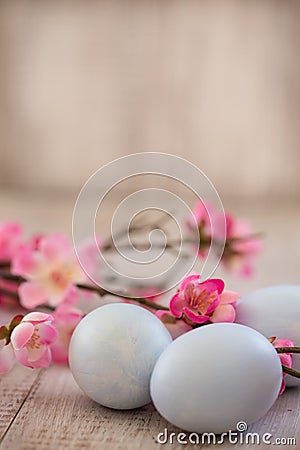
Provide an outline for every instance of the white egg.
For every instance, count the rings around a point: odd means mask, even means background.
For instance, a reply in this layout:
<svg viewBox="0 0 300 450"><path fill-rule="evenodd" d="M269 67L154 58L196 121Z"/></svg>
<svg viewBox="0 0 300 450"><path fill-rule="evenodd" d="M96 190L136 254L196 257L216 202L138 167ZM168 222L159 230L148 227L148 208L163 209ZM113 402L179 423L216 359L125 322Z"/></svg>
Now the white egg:
<svg viewBox="0 0 300 450"><path fill-rule="evenodd" d="M274 348L264 336L251 328L236 324L226 323L219 323L205 326L189 332L178 338L169 345L157 361L152 375L150 384L151 396L155 406L162 416L174 425L188 431L200 433L208 432L219 433L235 430L238 422L243 421L249 424L261 418L271 407L277 398L280 389L282 378L282 371L279 358Z"/></svg>
<svg viewBox="0 0 300 450"><path fill-rule="evenodd" d="M69 360L72 373L80 388L91 398L102 405L117 409L130 409L139 407L150 402L150 377L155 364L159 356L172 340L168 331L159 319L153 314L141 307L130 304L123 304L119 303L102 306L91 312L79 323L74 332L71 341L69 351Z"/></svg>
<svg viewBox="0 0 300 450"><path fill-rule="evenodd" d="M292 340L296 346L300 346L300 285L278 285L260 289L240 299L236 309L237 313L236 322L246 325L255 329L268 337L286 338ZM287 375L285 379L287 385L300 385L300 379L295 378ZM293 368L300 371L300 354L293 354Z"/></svg>

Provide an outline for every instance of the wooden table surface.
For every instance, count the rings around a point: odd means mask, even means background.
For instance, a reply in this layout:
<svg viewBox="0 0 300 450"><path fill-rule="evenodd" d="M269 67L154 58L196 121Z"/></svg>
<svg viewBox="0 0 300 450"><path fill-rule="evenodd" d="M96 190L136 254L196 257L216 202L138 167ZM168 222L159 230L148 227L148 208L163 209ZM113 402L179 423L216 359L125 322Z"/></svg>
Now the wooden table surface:
<svg viewBox="0 0 300 450"><path fill-rule="evenodd" d="M0 376L0 449L18 450L78 449L128 449L193 448L202 446L184 445L177 443L161 445L156 442L157 435L167 427L169 432L179 431L170 425L157 413L152 405L132 411L116 411L104 408L92 401L83 394L74 381L68 367L53 366L45 370L32 370L16 365L11 373ZM243 293L264 285L282 283L299 283L300 245L299 241L300 217L298 202L281 202L280 207L277 202L249 202L246 207L242 202L227 201L226 205L235 213L250 217L256 228L266 233L265 242L265 250L257 265L257 274L252 280L244 281L227 276L226 280L231 289L238 289ZM74 200L73 196L59 196L47 194L46 201L44 195L35 196L31 193L9 192L2 191L0 195L0 220L9 219L20 219L30 232L34 230L70 232L72 207ZM249 427L248 431L259 433L261 437L265 433L272 433L271 443L275 443L275 438L296 438L296 445L276 445L276 447L293 448L300 448L300 388L287 389L264 418ZM241 448L245 445L232 445L228 441L219 446L225 449ZM269 448L268 444L248 445L252 448ZM1 323L5 323L8 313L1 311Z"/></svg>

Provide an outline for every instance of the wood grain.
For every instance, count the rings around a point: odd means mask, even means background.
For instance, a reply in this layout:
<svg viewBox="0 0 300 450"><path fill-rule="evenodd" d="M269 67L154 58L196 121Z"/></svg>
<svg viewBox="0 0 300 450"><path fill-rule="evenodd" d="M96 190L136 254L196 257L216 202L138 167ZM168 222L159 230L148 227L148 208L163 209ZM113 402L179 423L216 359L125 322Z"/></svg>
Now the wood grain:
<svg viewBox="0 0 300 450"><path fill-rule="evenodd" d="M17 366L8 374L0 376L0 443L8 431L14 420L22 408L31 391L34 384L39 377L40 376L39 371L35 371L18 366Z"/></svg>
<svg viewBox="0 0 300 450"><path fill-rule="evenodd" d="M166 422L155 410L153 405L131 411L116 411L102 407L86 397L76 385L68 368L64 367L53 367L37 375L26 397L26 401L22 404L11 426L3 439L1 448L8 450L15 449L29 450L68 449L80 450L85 449L126 449L131 450L159 448L181 449L182 445L175 442L171 444L161 445L156 442L157 435L167 427L169 435L173 432L179 433L180 431ZM261 436L265 433L272 433L271 443L277 438L295 437L300 443L300 389L294 388L286 391L284 395L279 398L273 407L263 419L249 427L249 432L257 433ZM7 395L14 399L15 395L14 390L22 378L22 368L11 383L11 389ZM233 447L228 441L221 446L225 449ZM251 448L265 448L262 444ZM193 448L193 445L185 445L186 448Z"/></svg>

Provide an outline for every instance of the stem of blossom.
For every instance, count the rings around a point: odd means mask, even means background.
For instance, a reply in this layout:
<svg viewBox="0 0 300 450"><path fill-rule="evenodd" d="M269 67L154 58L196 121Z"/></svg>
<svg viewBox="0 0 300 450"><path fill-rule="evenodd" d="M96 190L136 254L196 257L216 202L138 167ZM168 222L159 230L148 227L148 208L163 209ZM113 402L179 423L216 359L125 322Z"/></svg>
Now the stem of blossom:
<svg viewBox="0 0 300 450"><path fill-rule="evenodd" d="M11 264L9 260L0 260L0 268L10 269L8 268L10 268L10 264Z"/></svg>
<svg viewBox="0 0 300 450"><path fill-rule="evenodd" d="M101 246L101 250L103 251L115 249L114 241L117 239L127 235L133 232L146 231L151 231L155 229L161 229L161 226L167 221L171 219L171 215L167 214L158 220L151 222L147 221L146 223L142 220L137 221L136 225L132 225L128 228L123 229L118 232L104 241L103 245Z"/></svg>
<svg viewBox="0 0 300 450"><path fill-rule="evenodd" d="M7 289L0 287L0 294L3 295L4 295L11 298L15 300L19 300L19 298L18 294Z"/></svg>
<svg viewBox="0 0 300 450"><path fill-rule="evenodd" d="M131 297L125 294L121 293L117 293L111 292L100 287L96 286L81 284L76 284L76 286L80 289L86 290L97 293L98 295L102 297L106 295L111 295L115 297L126 299L132 301L137 302L143 305L151 308L157 310L164 310L168 311L169 309L168 307L161 305L155 303L142 297Z"/></svg>
<svg viewBox="0 0 300 450"><path fill-rule="evenodd" d="M282 365L282 368L283 372L297 378L300 378L300 372L297 371L284 365Z"/></svg>
<svg viewBox="0 0 300 450"><path fill-rule="evenodd" d="M106 290L100 287L96 286L80 284L75 285L80 289L91 291L96 293L102 297L106 295L111 295L117 297L126 299L137 302L143 305L151 308L157 310L164 310L168 311L170 309L162 305L159 305L151 301L141 297L137 297L133 298L122 293L113 293ZM28 280L18 275L15 275L8 272L0 272L0 278L15 282L19 284ZM8 290L1 288L0 290L0 294L6 295L19 301L19 295Z"/></svg>
<svg viewBox="0 0 300 450"><path fill-rule="evenodd" d="M0 271L0 278L10 281L11 281L15 282L19 284L23 282L28 281L26 279L21 276L12 274L12 273L4 271Z"/></svg>
<svg viewBox="0 0 300 450"><path fill-rule="evenodd" d="M300 347L278 347L274 349L280 354L283 353L300 353Z"/></svg>

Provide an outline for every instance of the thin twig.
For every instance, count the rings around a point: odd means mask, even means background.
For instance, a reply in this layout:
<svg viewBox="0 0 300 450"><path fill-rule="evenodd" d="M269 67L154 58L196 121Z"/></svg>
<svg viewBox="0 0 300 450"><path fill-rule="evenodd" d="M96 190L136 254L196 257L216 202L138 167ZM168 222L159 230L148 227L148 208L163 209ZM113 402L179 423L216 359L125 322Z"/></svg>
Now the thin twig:
<svg viewBox="0 0 300 450"><path fill-rule="evenodd" d="M26 279L21 276L17 275L11 273L6 271L1 271L0 269L0 278L10 281L12 281L20 284L21 283L27 281Z"/></svg>
<svg viewBox="0 0 300 450"><path fill-rule="evenodd" d="M12 263L8 260L0 260L0 268L4 268L9 269L11 264Z"/></svg>
<svg viewBox="0 0 300 450"><path fill-rule="evenodd" d="M275 348L278 354L279 353L300 353L300 347L279 347Z"/></svg>
<svg viewBox="0 0 300 450"><path fill-rule="evenodd" d="M0 287L0 294L11 298L15 300L19 301L19 295L15 292L13 292L7 289Z"/></svg>
<svg viewBox="0 0 300 450"><path fill-rule="evenodd" d="M168 307L161 305L155 303L143 297L132 297L120 292L118 293L111 292L101 287L91 285L81 284L76 284L76 286L80 289L86 290L97 293L98 295L102 297L106 295L111 295L115 297L121 298L140 303L141 304L149 307L156 310L164 310L168 311L169 309Z"/></svg>
<svg viewBox="0 0 300 450"><path fill-rule="evenodd" d="M284 365L282 365L282 368L283 372L297 378L300 378L300 372L297 371Z"/></svg>

